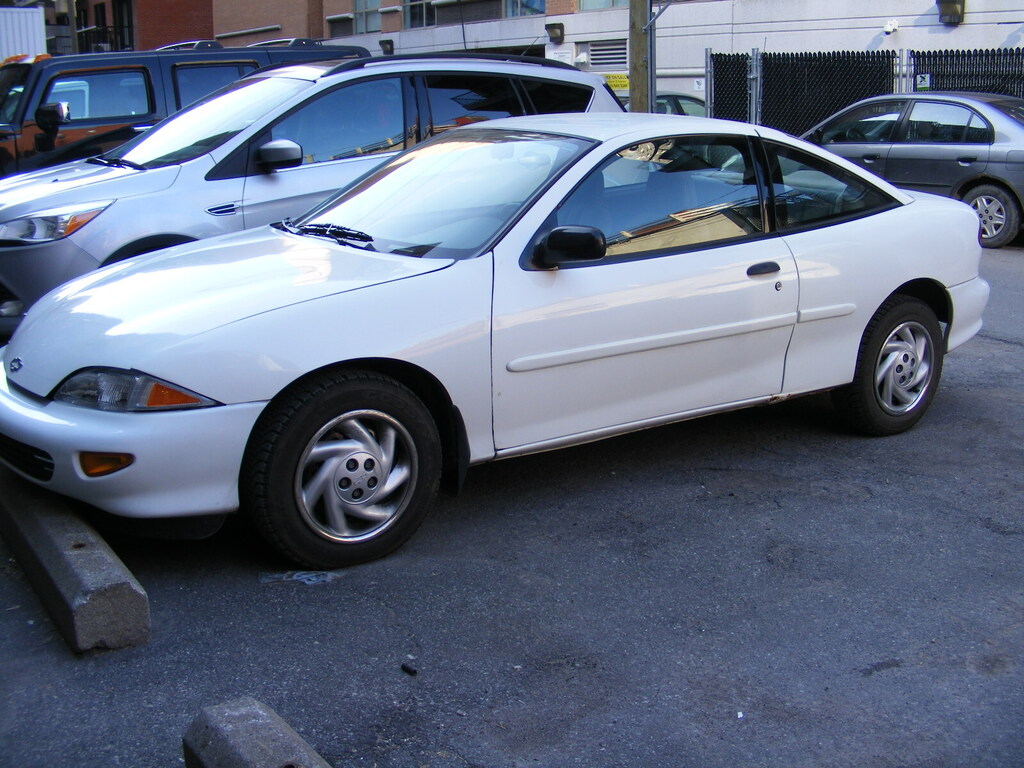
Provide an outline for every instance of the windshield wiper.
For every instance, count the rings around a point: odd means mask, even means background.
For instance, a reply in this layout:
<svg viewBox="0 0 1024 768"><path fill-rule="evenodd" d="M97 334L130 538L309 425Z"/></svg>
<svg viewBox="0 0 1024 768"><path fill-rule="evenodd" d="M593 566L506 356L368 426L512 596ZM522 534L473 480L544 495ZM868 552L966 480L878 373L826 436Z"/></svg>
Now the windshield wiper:
<svg viewBox="0 0 1024 768"><path fill-rule="evenodd" d="M334 224L309 224L298 226L292 225L289 219L279 223L280 228L294 234L318 236L330 238L341 244L353 245L368 250L375 250L371 244L374 239L371 235L361 231ZM362 242L366 245L356 245Z"/></svg>
<svg viewBox="0 0 1024 768"><path fill-rule="evenodd" d="M108 158L101 156L87 158L86 162L103 165L111 167L122 167L137 170L147 170L144 166L129 160L122 158Z"/></svg>

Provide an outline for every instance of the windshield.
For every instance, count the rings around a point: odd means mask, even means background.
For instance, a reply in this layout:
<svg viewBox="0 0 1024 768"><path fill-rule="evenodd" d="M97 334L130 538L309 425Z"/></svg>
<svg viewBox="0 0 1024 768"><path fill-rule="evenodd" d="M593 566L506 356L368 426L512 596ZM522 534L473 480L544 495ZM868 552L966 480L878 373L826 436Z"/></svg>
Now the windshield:
<svg viewBox="0 0 1024 768"><path fill-rule="evenodd" d="M147 169L181 163L198 157L225 143L265 114L312 85L311 81L277 76L246 79L234 82L163 121L151 129L104 156L107 160L123 160Z"/></svg>
<svg viewBox="0 0 1024 768"><path fill-rule="evenodd" d="M18 108L24 88L25 82L30 69L30 65L10 65L0 68L0 124L10 124L14 122L15 114Z"/></svg>
<svg viewBox="0 0 1024 768"><path fill-rule="evenodd" d="M300 230L311 232L311 226L348 228L371 238L372 249L383 252L441 258L465 258L481 253L560 172L594 145L584 139L496 129L452 130L398 157L297 221Z"/></svg>

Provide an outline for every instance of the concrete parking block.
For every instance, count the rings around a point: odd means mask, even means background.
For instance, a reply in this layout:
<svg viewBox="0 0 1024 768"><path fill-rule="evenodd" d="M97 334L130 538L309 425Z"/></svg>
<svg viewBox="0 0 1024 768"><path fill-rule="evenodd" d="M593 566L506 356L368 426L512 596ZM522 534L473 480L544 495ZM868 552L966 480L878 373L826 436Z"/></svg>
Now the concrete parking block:
<svg viewBox="0 0 1024 768"><path fill-rule="evenodd" d="M63 498L32 485L5 468L0 467L0 530L49 613L55 625L71 648L79 652L95 649L117 649L146 643L150 635L150 613L147 593L98 533L79 516Z"/></svg>
<svg viewBox="0 0 1024 768"><path fill-rule="evenodd" d="M183 738L183 749L186 768L330 768L329 764L270 707L250 697L244 697L227 703L204 708L188 728Z"/></svg>

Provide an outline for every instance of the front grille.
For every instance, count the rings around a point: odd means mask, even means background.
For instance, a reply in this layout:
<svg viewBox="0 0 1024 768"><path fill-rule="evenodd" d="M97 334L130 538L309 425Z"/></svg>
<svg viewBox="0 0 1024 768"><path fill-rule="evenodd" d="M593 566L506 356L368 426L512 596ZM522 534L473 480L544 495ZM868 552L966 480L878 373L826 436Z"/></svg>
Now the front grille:
<svg viewBox="0 0 1024 768"><path fill-rule="evenodd" d="M34 479L41 481L48 481L53 477L54 463L52 458L46 451L27 445L0 433L0 458L12 467Z"/></svg>

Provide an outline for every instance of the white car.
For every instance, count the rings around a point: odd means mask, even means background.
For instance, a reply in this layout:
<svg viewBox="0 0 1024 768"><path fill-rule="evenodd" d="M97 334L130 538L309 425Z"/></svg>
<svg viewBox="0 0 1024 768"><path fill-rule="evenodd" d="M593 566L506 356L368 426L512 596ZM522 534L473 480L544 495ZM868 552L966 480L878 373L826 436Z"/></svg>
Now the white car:
<svg viewBox="0 0 1024 768"><path fill-rule="evenodd" d="M920 420L938 389L944 355L977 333L990 288L978 274L977 217L969 207L951 199L905 193L840 158L784 134L752 125L677 116L624 114L521 117L451 130L391 160L299 219L175 248L84 275L36 303L5 350L0 388L0 454L11 467L38 484L121 516L199 516L244 510L270 542L307 567L337 567L385 555L406 540L419 525L442 478L456 485L469 465L575 444L664 423L828 389L854 429L878 435L902 432Z"/></svg>

